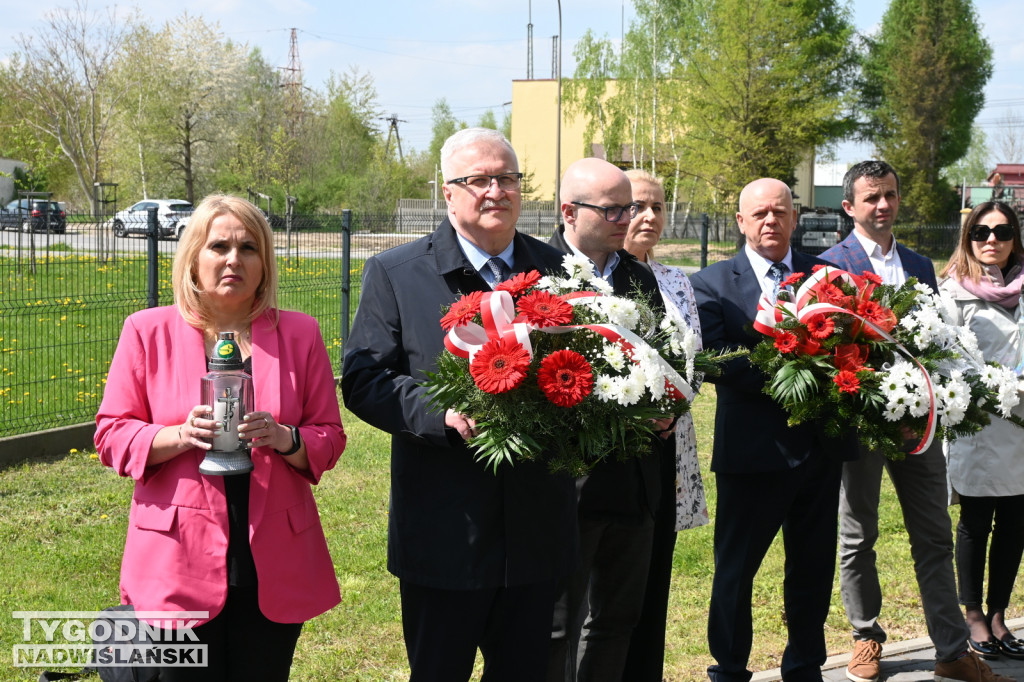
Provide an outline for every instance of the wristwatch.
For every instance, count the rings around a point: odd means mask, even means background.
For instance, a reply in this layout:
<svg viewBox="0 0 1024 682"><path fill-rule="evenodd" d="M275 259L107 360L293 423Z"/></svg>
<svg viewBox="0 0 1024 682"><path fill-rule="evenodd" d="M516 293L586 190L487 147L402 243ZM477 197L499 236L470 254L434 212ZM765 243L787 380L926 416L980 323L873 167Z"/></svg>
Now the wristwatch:
<svg viewBox="0 0 1024 682"><path fill-rule="evenodd" d="M298 451L302 444L300 435L297 427L292 425L284 424L282 425L289 428L291 433L291 447L285 451L275 450L279 455L286 456L292 455Z"/></svg>

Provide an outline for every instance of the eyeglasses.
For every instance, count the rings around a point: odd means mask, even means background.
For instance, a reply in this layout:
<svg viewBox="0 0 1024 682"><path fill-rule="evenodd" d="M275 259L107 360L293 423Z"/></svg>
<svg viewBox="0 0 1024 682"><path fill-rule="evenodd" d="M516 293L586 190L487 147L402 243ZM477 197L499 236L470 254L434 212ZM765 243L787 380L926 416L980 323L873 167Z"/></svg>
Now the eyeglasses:
<svg viewBox="0 0 1024 682"><path fill-rule="evenodd" d="M508 173L493 175L471 175L449 180L444 184L464 184L479 190L486 191L491 186L492 182L496 181L500 190L507 191L512 191L520 188L523 173Z"/></svg>
<svg viewBox="0 0 1024 682"><path fill-rule="evenodd" d="M627 213L630 219L634 218L638 215L640 207L638 203L634 202L621 206L613 206L605 207L577 201L571 201L573 205L590 208L603 212L606 221L616 223L621 220L623 215Z"/></svg>
<svg viewBox="0 0 1024 682"><path fill-rule="evenodd" d="M982 225L975 225L970 228L969 233L969 240L977 242L983 242L988 240L990 235L994 233L997 241L1009 241L1013 239L1014 229L1010 224L1000 224L993 227Z"/></svg>

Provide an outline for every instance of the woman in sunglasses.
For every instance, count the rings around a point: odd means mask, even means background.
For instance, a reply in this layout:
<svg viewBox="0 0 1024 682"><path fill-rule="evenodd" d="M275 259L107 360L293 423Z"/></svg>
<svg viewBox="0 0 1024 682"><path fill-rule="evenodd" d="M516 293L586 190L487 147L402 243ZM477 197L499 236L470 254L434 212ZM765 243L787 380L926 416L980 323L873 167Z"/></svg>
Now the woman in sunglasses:
<svg viewBox="0 0 1024 682"><path fill-rule="evenodd" d="M957 566L959 596L971 633L968 646L984 658L1007 657L1024 660L1024 641L1016 639L1006 626L1005 615L1024 548L1024 434L1014 424L995 418L990 425L974 436L961 438L947 445L948 472L954 498L959 497L960 516L956 531L955 559ZM963 225L958 245L944 271L940 288L955 300L958 322L969 327L975 334L985 358L1022 372L1022 317L1021 292L1024 281L1024 251L1018 218L1012 208L1003 202L989 201L974 207ZM982 607L982 588L985 578L986 554L988 559L987 617ZM1024 416L1024 402L1013 409L1018 416Z"/></svg>

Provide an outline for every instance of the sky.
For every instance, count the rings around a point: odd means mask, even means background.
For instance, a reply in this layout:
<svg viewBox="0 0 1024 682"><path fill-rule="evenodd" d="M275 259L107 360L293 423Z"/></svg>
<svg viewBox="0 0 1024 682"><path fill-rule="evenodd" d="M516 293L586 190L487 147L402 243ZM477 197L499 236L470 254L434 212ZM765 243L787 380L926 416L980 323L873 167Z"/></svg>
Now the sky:
<svg viewBox="0 0 1024 682"><path fill-rule="evenodd" d="M291 29L297 29L298 51L305 85L320 90L331 72L342 74L354 69L372 76L384 116L397 115L403 151L427 149L431 135L431 107L444 96L458 118L473 126L488 109L500 120L511 100L512 81L527 76L527 24L533 19L534 78L549 78L552 74L552 36L559 34L558 3L554 0L390 0L164 0L157 2L143 0L135 4L154 28L185 12L217 23L227 38L259 48L270 65L288 67ZM994 50L995 72L986 90L986 105L976 121L992 140L1004 115L1024 110L1024 15L1017 0L974 0L983 31ZM573 75L573 47L587 29L618 42L634 14L630 0L561 0L561 10L565 41L562 53L562 75ZM17 51L17 35L30 35L44 26L46 14L56 7L73 5L74 0L0 0L0 61ZM857 0L853 7L854 24L861 33L875 31L888 4L886 0ZM852 163L871 156L871 146L844 143L836 149L838 163ZM104 1L89 0L89 11L106 10ZM120 12L133 4L121 3Z"/></svg>

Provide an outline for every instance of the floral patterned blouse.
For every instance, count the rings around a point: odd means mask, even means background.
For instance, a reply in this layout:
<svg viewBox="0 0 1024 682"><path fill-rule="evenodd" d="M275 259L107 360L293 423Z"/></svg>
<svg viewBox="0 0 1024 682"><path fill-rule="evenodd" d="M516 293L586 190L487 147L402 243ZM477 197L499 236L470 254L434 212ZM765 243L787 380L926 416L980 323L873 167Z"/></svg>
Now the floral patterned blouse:
<svg viewBox="0 0 1024 682"><path fill-rule="evenodd" d="M702 479L698 462L696 437L692 415L688 412L678 420L676 428L676 530L695 528L709 523L709 518ZM668 312L677 322L685 324L695 332L699 342L701 331L694 293L690 281L682 269L662 264L652 259L647 260L656 277Z"/></svg>

